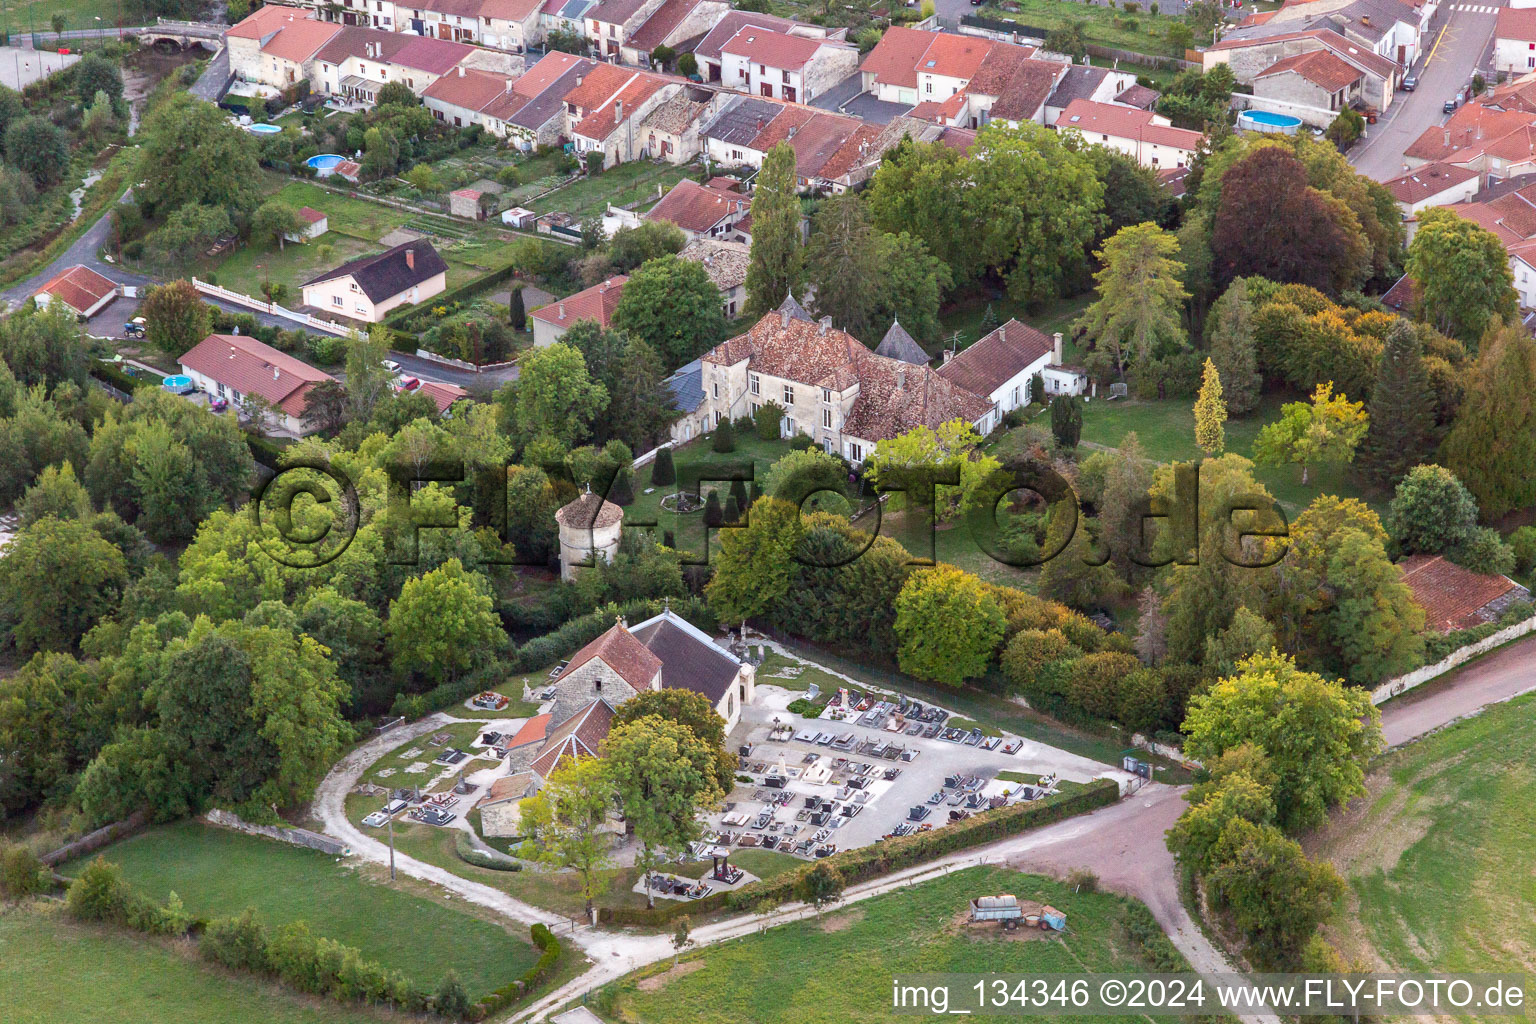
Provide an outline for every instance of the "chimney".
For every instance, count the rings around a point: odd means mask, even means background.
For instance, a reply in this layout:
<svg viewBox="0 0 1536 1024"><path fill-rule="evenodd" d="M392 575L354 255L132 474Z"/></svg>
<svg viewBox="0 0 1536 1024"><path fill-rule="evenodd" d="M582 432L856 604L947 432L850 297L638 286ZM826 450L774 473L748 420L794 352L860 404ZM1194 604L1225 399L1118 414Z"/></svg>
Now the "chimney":
<svg viewBox="0 0 1536 1024"><path fill-rule="evenodd" d="M832 325L832 319L830 315L821 317L819 324L819 333L824 336L831 327Z"/></svg>
<svg viewBox="0 0 1536 1024"><path fill-rule="evenodd" d="M457 67L458 73L458 77L462 78L465 77L466 72L465 68L462 64Z"/></svg>
<svg viewBox="0 0 1536 1024"><path fill-rule="evenodd" d="M575 80L575 84L577 87L581 86L584 76L579 73Z"/></svg>
<svg viewBox="0 0 1536 1024"><path fill-rule="evenodd" d="M1056 332L1053 336L1053 361L1055 365L1063 365L1064 359L1063 348L1063 336L1061 332Z"/></svg>
<svg viewBox="0 0 1536 1024"><path fill-rule="evenodd" d="M905 366L897 367L896 374L896 391L903 391L905 387Z"/></svg>
<svg viewBox="0 0 1536 1024"><path fill-rule="evenodd" d="M280 378L280 369L274 366L273 369L273 377L274 381L278 381Z"/></svg>
<svg viewBox="0 0 1536 1024"><path fill-rule="evenodd" d="M509 94L513 91L513 87L514 79L508 78L505 83L505 92Z"/></svg>
<svg viewBox="0 0 1536 1024"><path fill-rule="evenodd" d="M406 264L409 269L414 270L414 249L408 248L405 253Z"/></svg>
<svg viewBox="0 0 1536 1024"><path fill-rule="evenodd" d="M615 105L615 123L617 124L622 122L623 118L623 100L618 100Z"/></svg>
<svg viewBox="0 0 1536 1024"><path fill-rule="evenodd" d="M563 302L558 305L558 319L563 320L565 319L565 307Z"/></svg>
<svg viewBox="0 0 1536 1024"><path fill-rule="evenodd" d="M787 329L790 318L790 314L788 310L784 310L780 309L781 323L781 328ZM233 354L233 348L232 351L232 356Z"/></svg>
<svg viewBox="0 0 1536 1024"><path fill-rule="evenodd" d="M954 357L954 352L946 348L943 353L942 363L947 363Z"/></svg>
<svg viewBox="0 0 1536 1024"><path fill-rule="evenodd" d="M1362 15L1360 19L1362 26L1368 26L1371 24L1369 15Z"/></svg>
<svg viewBox="0 0 1536 1024"><path fill-rule="evenodd" d="M1450 130L1448 127L1444 129L1444 135L1443 142L1444 146L1448 148L1450 145Z"/></svg>

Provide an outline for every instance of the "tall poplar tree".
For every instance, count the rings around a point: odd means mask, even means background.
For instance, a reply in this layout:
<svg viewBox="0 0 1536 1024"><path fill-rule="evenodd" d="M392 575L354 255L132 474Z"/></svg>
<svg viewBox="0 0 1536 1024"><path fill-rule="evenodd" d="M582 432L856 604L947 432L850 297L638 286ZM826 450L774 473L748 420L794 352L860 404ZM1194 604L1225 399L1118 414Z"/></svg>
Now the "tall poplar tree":
<svg viewBox="0 0 1536 1024"><path fill-rule="evenodd" d="M1517 322L1507 326L1498 326L1482 339L1481 354L1468 376L1463 405L1442 449L1441 462L1459 476L1476 498L1484 517L1495 520L1510 511L1536 503L1536 415L1530 397L1536 393L1536 344Z"/></svg>
<svg viewBox="0 0 1536 1024"><path fill-rule="evenodd" d="M1253 411L1258 405L1262 380L1257 367L1257 358L1251 322L1253 309L1245 279L1237 279L1212 307L1208 338L1211 358L1221 379L1227 412L1232 416L1241 417Z"/></svg>
<svg viewBox="0 0 1536 1024"><path fill-rule="evenodd" d="M748 294L748 315L758 316L772 309L801 284L804 271L801 244L801 210L796 188L796 156L788 142L780 142L767 153L759 173L751 207L752 237L751 257L745 283Z"/></svg>

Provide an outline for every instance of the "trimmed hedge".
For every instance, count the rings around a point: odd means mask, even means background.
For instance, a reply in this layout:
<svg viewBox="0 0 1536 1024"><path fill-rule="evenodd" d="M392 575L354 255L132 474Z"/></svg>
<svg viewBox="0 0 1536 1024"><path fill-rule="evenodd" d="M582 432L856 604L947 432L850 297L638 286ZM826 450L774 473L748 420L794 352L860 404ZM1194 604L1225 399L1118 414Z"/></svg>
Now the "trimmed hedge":
<svg viewBox="0 0 1536 1024"><path fill-rule="evenodd" d="M1041 800L988 811L929 832L881 841L867 847L840 852L819 862L835 867L848 885L854 885L961 850L982 845L1114 803L1119 797L1118 783L1103 778L1074 793L1061 793ZM665 901L654 909L601 908L598 920L604 924L652 926L666 923L686 914L700 915L723 909L762 911L793 899L798 879L814 865L808 863L805 868L748 884L740 889L694 901Z"/></svg>
<svg viewBox="0 0 1536 1024"><path fill-rule="evenodd" d="M114 363L93 362L89 369L90 376L130 394L141 388L159 387L164 378L151 379L148 375L143 377L128 374Z"/></svg>
<svg viewBox="0 0 1536 1024"><path fill-rule="evenodd" d="M536 963L520 978L496 990L490 995L480 1000L473 1009L471 1016L473 1020L479 1021L492 1014L500 1012L527 996L539 983L553 972L560 958L562 950L561 945L545 924L537 923L532 926L530 936L532 943L542 951Z"/></svg>
<svg viewBox="0 0 1536 1024"><path fill-rule="evenodd" d="M266 467L275 471L280 468L284 448L268 439L253 433L245 433L245 439L246 443L255 461Z"/></svg>
<svg viewBox="0 0 1536 1024"><path fill-rule="evenodd" d="M459 859L472 865L490 870L514 872L522 870L522 863L515 861L506 861L488 855L482 850L475 848L470 842L467 834L459 830L455 840L455 852Z"/></svg>

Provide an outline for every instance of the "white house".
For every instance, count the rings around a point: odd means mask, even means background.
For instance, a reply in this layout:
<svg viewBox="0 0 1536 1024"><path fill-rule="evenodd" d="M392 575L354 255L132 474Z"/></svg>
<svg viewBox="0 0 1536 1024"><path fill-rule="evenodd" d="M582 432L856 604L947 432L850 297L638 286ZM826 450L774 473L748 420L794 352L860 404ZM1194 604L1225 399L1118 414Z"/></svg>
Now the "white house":
<svg viewBox="0 0 1536 1024"><path fill-rule="evenodd" d="M628 279L626 275L618 275L577 293L534 310L529 315L532 322L535 347L545 347L560 339L570 327L580 320L594 320L605 329L609 326L612 315L622 295L623 288Z"/></svg>
<svg viewBox="0 0 1536 1024"><path fill-rule="evenodd" d="M381 322L389 311L399 306L418 303L444 291L446 286L446 264L428 241L421 239L404 243L377 255L361 257L305 282L302 287L303 303L316 309L367 323Z"/></svg>
<svg viewBox="0 0 1536 1024"><path fill-rule="evenodd" d="M726 87L766 97L806 103L852 74L858 66L858 49L845 41L813 39L750 25L742 28L720 48L721 82Z"/></svg>
<svg viewBox="0 0 1536 1024"><path fill-rule="evenodd" d="M952 357L947 357L937 373L957 386L986 397L994 404L983 433L997 426L1008 412L1027 405L1038 396L1032 394L1032 380L1037 374L1041 376L1047 396L1062 394L1080 394L1087 387L1086 374L1063 365L1061 333L1049 339L1043 333L1016 320L1010 320Z"/></svg>
<svg viewBox="0 0 1536 1024"><path fill-rule="evenodd" d="M1519 9L1512 7L1501 7L1498 12L1494 36L1494 53L1496 70L1520 74L1536 69L1536 6Z"/></svg>
<svg viewBox="0 0 1536 1024"><path fill-rule="evenodd" d="M302 224L298 231L292 232L285 232L284 236L287 241L304 242L317 238L328 231L328 218L326 214L307 206L301 206L297 212Z"/></svg>
<svg viewBox="0 0 1536 1024"><path fill-rule="evenodd" d="M1481 187L1481 175L1476 169L1443 162L1436 162L1413 169L1399 177L1382 183L1392 194L1402 214L1410 242L1416 227L1417 213L1429 208L1471 202Z"/></svg>
<svg viewBox="0 0 1536 1024"><path fill-rule="evenodd" d="M308 431L303 419L310 390L317 384L335 379L297 359L247 336L214 334L207 337L178 359L182 372L211 397L223 398L237 407L250 396L258 396L269 405L268 426L274 420L281 431L300 437Z"/></svg>
<svg viewBox="0 0 1536 1024"><path fill-rule="evenodd" d="M1203 141L1203 133L1174 127L1167 118L1148 111L1125 106L1075 99L1069 103L1055 122L1056 130L1077 130L1085 141L1125 153L1142 166L1158 169L1189 166Z"/></svg>

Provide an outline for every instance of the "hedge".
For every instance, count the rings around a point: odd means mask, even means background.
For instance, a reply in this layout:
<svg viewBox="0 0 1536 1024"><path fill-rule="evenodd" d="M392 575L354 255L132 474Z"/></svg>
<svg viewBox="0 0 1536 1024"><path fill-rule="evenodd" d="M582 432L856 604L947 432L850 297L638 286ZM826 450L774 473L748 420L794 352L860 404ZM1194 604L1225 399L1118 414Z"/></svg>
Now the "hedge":
<svg viewBox="0 0 1536 1024"><path fill-rule="evenodd" d="M988 811L932 831L882 841L866 847L837 853L822 861L837 869L847 885L854 885L961 850L982 845L1114 803L1120 794L1117 782L1102 778L1077 791ZM740 889L692 901L666 901L653 909L625 908L601 908L598 919L604 924L652 926L666 923L686 914L703 914L722 909L764 910L793 899L795 887L802 874L811 868L809 863L805 868L748 884Z"/></svg>
<svg viewBox="0 0 1536 1024"><path fill-rule="evenodd" d="M150 376L142 377L128 374L115 363L93 362L89 370L91 376L130 394L141 388L150 388L159 386L163 379L156 374L152 380Z"/></svg>
<svg viewBox="0 0 1536 1024"><path fill-rule="evenodd" d="M542 951L536 963L520 978L496 990L477 1004L471 1017L477 1021L504 1010L530 993L538 983L552 973L558 962L562 951L560 943L544 923L536 923L531 927L531 942Z"/></svg>
<svg viewBox="0 0 1536 1024"><path fill-rule="evenodd" d="M280 468L280 463L285 449L281 446L262 436L252 433L245 433L245 441L255 460L262 465L275 471Z"/></svg>
<svg viewBox="0 0 1536 1024"><path fill-rule="evenodd" d="M459 830L455 840L455 852L459 859L472 865L490 870L514 872L522 870L522 864L516 860L508 861L488 855L485 851L476 848L471 844L467 833Z"/></svg>
<svg viewBox="0 0 1536 1024"><path fill-rule="evenodd" d="M1522 602L1512 606L1496 621L1444 634L1430 633L1426 635L1423 664L1430 665L1437 663L1461 648L1478 642L1502 630L1536 615L1536 603Z"/></svg>

